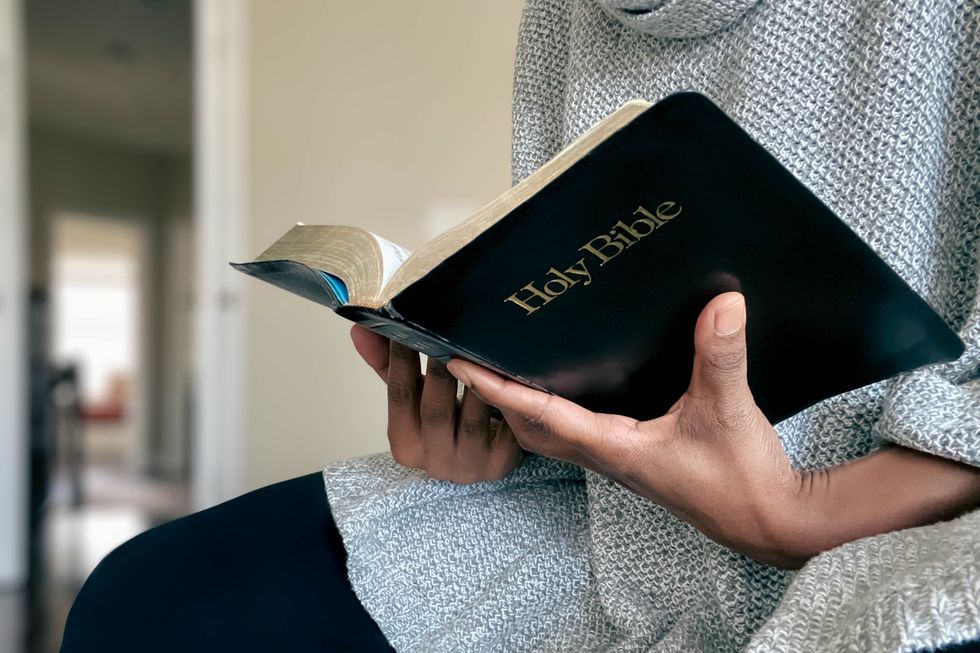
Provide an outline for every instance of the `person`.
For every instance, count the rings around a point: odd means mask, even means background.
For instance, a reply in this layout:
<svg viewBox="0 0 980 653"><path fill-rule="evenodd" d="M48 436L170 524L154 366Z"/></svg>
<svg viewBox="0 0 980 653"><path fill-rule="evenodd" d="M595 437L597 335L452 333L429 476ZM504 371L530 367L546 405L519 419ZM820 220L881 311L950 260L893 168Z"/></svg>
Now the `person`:
<svg viewBox="0 0 980 653"><path fill-rule="evenodd" d="M967 348L962 358L833 397L773 426L760 414L746 382L745 331L752 328L751 306L731 292L711 300L692 329L696 352L690 386L666 415L648 422L600 414L510 382L470 363L429 361L423 377L416 354L364 330L353 330L354 346L387 385L391 453L345 461L323 470L326 495L314 528L293 515L279 520L248 507L268 492L288 511L283 489L264 490L168 526L170 536L148 533L109 556L82 589L67 626L65 650L119 650L135 636L182 644L247 633L246 651L274 646L276 634L290 633L280 607L256 599L267 575L288 566L290 582L321 584L289 603L296 628L310 630L307 640L277 647L313 651L318 637L338 649L427 651L895 651L965 649L980 637L980 353L980 65L980 13L970 2L811 2L795 0L528 0L522 17L515 74L513 164L515 181L525 177L578 134L630 98L656 99L689 88L706 93L830 206L958 331ZM268 554L299 525L330 533L335 548L296 546L285 556ZM331 573L303 578L296 561L316 550ZM115 609L137 627L118 637L91 633L114 628ZM283 535L250 538L267 520ZM254 623L274 614L267 635ZM467 387L457 405L457 379Z"/></svg>

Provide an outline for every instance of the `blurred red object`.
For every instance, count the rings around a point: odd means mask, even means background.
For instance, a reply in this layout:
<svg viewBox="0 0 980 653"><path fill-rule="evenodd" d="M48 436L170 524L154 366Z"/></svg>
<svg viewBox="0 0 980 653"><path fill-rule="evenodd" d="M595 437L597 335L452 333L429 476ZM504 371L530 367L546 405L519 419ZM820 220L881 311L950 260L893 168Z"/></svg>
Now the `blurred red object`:
<svg viewBox="0 0 980 653"><path fill-rule="evenodd" d="M109 389L104 398L94 402L85 402L81 407L81 418L86 421L122 421L126 416L126 408L129 392L130 382L128 376L124 374L113 375Z"/></svg>

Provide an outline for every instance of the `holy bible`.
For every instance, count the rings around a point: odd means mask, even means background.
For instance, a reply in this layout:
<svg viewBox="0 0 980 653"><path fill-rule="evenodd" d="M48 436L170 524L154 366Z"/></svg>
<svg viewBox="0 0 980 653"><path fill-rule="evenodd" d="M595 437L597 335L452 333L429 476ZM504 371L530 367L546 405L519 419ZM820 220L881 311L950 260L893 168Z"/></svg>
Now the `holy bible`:
<svg viewBox="0 0 980 653"><path fill-rule="evenodd" d="M693 328L699 312L712 297L724 291L741 291L746 299L749 384L760 408L774 423L828 397L922 366L958 358L965 346L945 321L821 201L704 95L684 91L655 103L631 101L604 119L520 183L468 219L412 253L356 227L297 225L251 263L233 264L236 269L331 308L340 315L433 357L468 359L528 385L572 399L591 409L645 419L662 415L688 387L693 361Z"/></svg>

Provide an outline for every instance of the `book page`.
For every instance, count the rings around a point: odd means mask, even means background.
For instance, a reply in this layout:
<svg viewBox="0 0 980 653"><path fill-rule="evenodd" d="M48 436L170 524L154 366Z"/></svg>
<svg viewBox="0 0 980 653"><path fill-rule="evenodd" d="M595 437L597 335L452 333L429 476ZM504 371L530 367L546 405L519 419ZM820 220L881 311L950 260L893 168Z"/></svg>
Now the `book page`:
<svg viewBox="0 0 980 653"><path fill-rule="evenodd" d="M650 107L652 103L642 100L633 100L624 104L614 112L575 139L536 171L463 222L436 237L417 250L411 260L397 271L391 282L382 285L383 291L379 304L388 301L410 285L424 276L440 263L484 232L567 170L585 156L601 142L628 124Z"/></svg>
<svg viewBox="0 0 980 653"><path fill-rule="evenodd" d="M398 247L360 228L334 225L312 225L298 224L280 238L255 259L255 263L283 260L299 263L313 269L334 276L335 280L323 279L340 301L342 294L336 285L342 283L346 290L347 302L355 305L372 306L379 305L377 297L382 287L382 277L386 274L392 274L400 267L403 251Z"/></svg>
<svg viewBox="0 0 980 653"><path fill-rule="evenodd" d="M535 172L466 220L431 240L414 253L377 235L357 227L334 225L307 225L300 223L284 235L255 259L255 263L283 260L299 263L333 277L323 278L338 301L368 308L380 307L515 209L579 161L601 142L633 120L650 106L649 102L639 100L628 102L573 141Z"/></svg>
<svg viewBox="0 0 980 653"><path fill-rule="evenodd" d="M408 249L394 243L376 234L369 232L372 237L377 241L382 262L382 275L380 287L384 288L395 273L407 259L411 256L412 252Z"/></svg>

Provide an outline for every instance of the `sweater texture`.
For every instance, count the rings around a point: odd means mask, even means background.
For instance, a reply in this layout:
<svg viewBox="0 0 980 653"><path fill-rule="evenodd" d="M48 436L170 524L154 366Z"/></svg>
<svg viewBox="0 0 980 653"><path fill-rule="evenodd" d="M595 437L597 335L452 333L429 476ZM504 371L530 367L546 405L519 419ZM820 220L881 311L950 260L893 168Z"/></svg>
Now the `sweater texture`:
<svg viewBox="0 0 980 653"><path fill-rule="evenodd" d="M631 98L657 100L679 90L698 90L713 99L845 221L958 332L968 347L963 357L828 399L775 426L788 456L798 470L835 466L892 442L980 467L980 4L972 0L527 0L519 35L513 107L513 170L515 181L525 177L586 129ZM567 464L532 455L504 481L463 486L433 480L380 454L331 465L324 472L327 493L349 554L349 574L357 596L399 651L915 651L980 637L980 511L933 525L862 539L821 554L793 574L763 565L716 544L662 508L601 476Z"/></svg>

